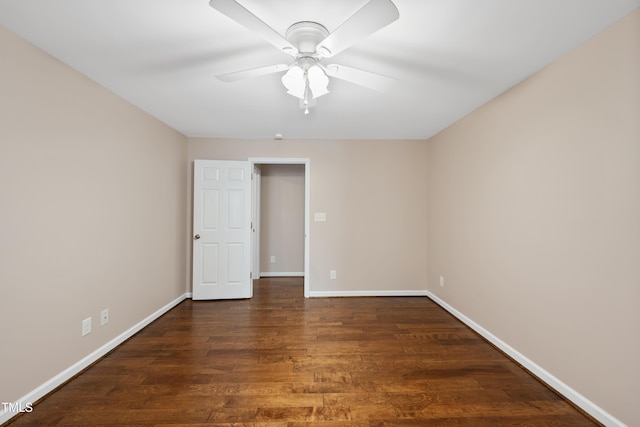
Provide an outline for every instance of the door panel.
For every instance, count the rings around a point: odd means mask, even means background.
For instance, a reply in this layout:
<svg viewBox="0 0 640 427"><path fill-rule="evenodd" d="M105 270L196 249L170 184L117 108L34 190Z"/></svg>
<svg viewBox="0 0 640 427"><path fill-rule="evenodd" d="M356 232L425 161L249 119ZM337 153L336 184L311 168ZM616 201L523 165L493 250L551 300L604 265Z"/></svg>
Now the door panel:
<svg viewBox="0 0 640 427"><path fill-rule="evenodd" d="M242 280L244 272L243 270L244 252L244 245L231 243L227 245L228 260L228 264L227 268L228 274L228 283L240 283Z"/></svg>
<svg viewBox="0 0 640 427"><path fill-rule="evenodd" d="M203 222L202 226L204 230L213 231L217 230L219 226L219 222L218 211L217 206L219 206L219 190L210 189L212 190L203 190L203 207L202 211L203 215Z"/></svg>
<svg viewBox="0 0 640 427"><path fill-rule="evenodd" d="M243 213L245 209L244 202L244 191L240 190L229 190L229 214L228 212L229 223L228 225L230 230L240 230L249 225L245 223Z"/></svg>
<svg viewBox="0 0 640 427"><path fill-rule="evenodd" d="M218 284L218 272L219 252L217 244L202 244L202 284Z"/></svg>
<svg viewBox="0 0 640 427"><path fill-rule="evenodd" d="M224 299L249 298L253 295L250 277L251 261L250 255L251 219L251 178L249 162L196 160L194 164L194 219L193 262L193 299Z"/></svg>

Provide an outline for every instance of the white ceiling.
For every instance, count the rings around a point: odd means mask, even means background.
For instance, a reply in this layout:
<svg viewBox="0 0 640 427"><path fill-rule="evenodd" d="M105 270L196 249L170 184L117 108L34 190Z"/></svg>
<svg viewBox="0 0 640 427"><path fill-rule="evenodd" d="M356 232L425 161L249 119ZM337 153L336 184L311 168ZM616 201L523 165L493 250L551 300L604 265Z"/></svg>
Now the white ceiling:
<svg viewBox="0 0 640 427"><path fill-rule="evenodd" d="M394 0L400 14L399 20L333 57L330 61L393 77L398 80L391 92L381 93L339 80L331 80L330 93L318 99L317 106L305 117L295 98L285 93L278 74L232 83L220 82L214 75L290 61L290 57L209 6L207 0L0 0L0 24L186 135L210 137L269 138L280 132L287 138L372 139L426 139L550 63L640 6L640 0ZM331 31L363 5L367 0L238 0L244 6L282 34L291 23L304 20L318 21Z"/></svg>

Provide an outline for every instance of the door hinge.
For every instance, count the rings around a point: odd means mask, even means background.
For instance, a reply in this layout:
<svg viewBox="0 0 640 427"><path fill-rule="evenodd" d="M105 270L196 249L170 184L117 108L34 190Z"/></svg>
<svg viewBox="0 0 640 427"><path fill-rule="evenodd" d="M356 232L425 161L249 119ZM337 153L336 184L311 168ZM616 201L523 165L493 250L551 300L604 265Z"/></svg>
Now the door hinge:
<svg viewBox="0 0 640 427"><path fill-rule="evenodd" d="M252 272L250 272L250 279L252 279Z"/></svg>

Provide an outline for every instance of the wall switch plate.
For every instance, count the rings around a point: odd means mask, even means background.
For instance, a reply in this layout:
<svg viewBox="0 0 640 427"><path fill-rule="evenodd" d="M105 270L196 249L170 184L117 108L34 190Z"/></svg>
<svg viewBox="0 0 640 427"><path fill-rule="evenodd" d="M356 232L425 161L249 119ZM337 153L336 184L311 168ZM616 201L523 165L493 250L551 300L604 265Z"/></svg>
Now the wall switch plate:
<svg viewBox="0 0 640 427"><path fill-rule="evenodd" d="M276 262L276 260L275 256L271 256L270 259L270 263L272 263L272 264Z"/></svg>
<svg viewBox="0 0 640 427"><path fill-rule="evenodd" d="M101 325L103 326L109 322L109 310L107 309L105 309L101 311Z"/></svg>
<svg viewBox="0 0 640 427"><path fill-rule="evenodd" d="M327 214L323 212L318 212L314 213L314 221L319 222L323 222L327 221Z"/></svg>
<svg viewBox="0 0 640 427"><path fill-rule="evenodd" d="M91 331L91 317L88 318L83 320L82 323L82 336L84 336L90 333Z"/></svg>
<svg viewBox="0 0 640 427"><path fill-rule="evenodd" d="M331 280L335 280L336 278L336 274L337 276L336 270L331 270L329 276L329 277Z"/></svg>
<svg viewBox="0 0 640 427"><path fill-rule="evenodd" d="M443 276L440 276L439 281L440 286L443 287L444 287L444 280L445 280Z"/></svg>

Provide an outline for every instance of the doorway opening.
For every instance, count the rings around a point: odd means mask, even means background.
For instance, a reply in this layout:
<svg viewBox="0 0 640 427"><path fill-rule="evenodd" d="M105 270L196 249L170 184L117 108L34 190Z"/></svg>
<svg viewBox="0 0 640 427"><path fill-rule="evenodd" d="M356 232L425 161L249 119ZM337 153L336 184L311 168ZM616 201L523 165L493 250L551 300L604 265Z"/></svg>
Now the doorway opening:
<svg viewBox="0 0 640 427"><path fill-rule="evenodd" d="M249 158L253 175L252 196L252 277L256 279L272 276L303 276L304 297L309 298L309 269L310 259L309 248L310 238L309 234L310 198L310 158ZM264 187L268 187L269 182L263 182L262 170L273 176L280 175L297 175L302 173L304 178L304 207L302 213L299 207L289 207L283 206L278 214L291 216L288 218L279 218L275 220L269 212L265 212L265 218L261 217L260 207L262 203L270 206L273 212L279 202L273 199L274 195L266 193ZM263 226L269 221L272 227L276 227L271 233L277 232L277 225L288 219L292 221L291 236L279 236L282 240L278 243L262 241L261 237ZM291 200L279 200L284 203L298 203L299 193L296 195L289 195ZM287 184L296 186L301 185L295 177ZM302 259L297 258L301 255L292 253L302 245ZM286 258L286 264L279 256ZM264 201L264 196L271 199ZM261 247L267 249L261 252Z"/></svg>

